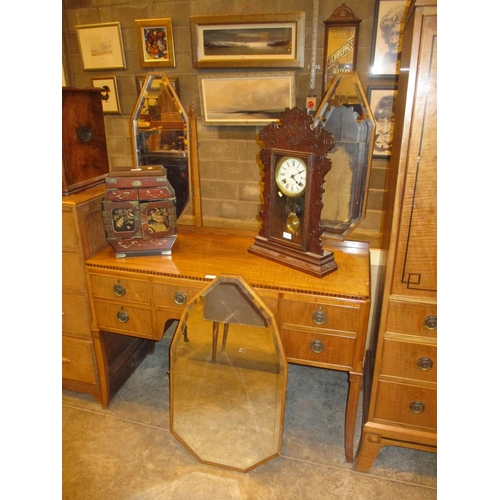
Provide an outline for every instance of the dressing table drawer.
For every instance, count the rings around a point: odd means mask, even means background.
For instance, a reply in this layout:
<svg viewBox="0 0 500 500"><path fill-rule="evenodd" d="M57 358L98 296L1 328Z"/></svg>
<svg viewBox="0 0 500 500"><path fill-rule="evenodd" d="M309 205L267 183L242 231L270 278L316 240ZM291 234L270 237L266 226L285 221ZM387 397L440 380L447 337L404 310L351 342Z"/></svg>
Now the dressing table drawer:
<svg viewBox="0 0 500 500"><path fill-rule="evenodd" d="M331 303L324 301L319 302L309 301L290 300L285 298L283 301L283 311L282 316L284 324L332 330L339 332L347 332L356 333L358 326L359 306L340 302L336 303Z"/></svg>
<svg viewBox="0 0 500 500"><path fill-rule="evenodd" d="M344 336L321 333L314 331L295 330L283 327L281 337L286 357L290 361L319 366L328 365L333 365L337 367L341 367L345 369L352 366L356 340L354 336Z"/></svg>
<svg viewBox="0 0 500 500"><path fill-rule="evenodd" d="M159 340L162 335L155 334L151 311L149 307L139 306L98 300L94 300L95 319L98 329L115 333L121 333L154 340Z"/></svg>
<svg viewBox="0 0 500 500"><path fill-rule="evenodd" d="M162 307L171 308L178 311L179 317L184 309L185 305L201 291L208 283L203 281L197 282L185 280L177 280L174 284L168 283L153 283L153 290L154 304L158 307Z"/></svg>
<svg viewBox="0 0 500 500"><path fill-rule="evenodd" d="M109 276L98 274L89 274L90 278L92 294L95 297L110 299L117 301L132 302L144 304L151 304L150 291L150 286L148 280L143 280Z"/></svg>

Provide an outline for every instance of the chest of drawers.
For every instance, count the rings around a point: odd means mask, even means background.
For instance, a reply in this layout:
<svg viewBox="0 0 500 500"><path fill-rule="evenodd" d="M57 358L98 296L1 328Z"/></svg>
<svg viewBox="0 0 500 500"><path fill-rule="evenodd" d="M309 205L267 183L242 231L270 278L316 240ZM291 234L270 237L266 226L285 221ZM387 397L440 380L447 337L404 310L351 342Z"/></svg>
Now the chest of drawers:
<svg viewBox="0 0 500 500"><path fill-rule="evenodd" d="M352 462L354 425L362 377L363 358L370 305L370 261L368 248L334 250L339 270L324 278L316 278L248 253L253 241L252 236L227 235L222 232L190 229L184 233L181 228L171 256L155 256L118 259L110 247L85 262L93 313L93 332L101 383L101 404L106 408L112 396L111 386L116 386L109 367L106 342L110 335L133 337L151 341L160 340L169 322L180 319L186 303L219 275L240 275L247 281L275 316L288 362L343 371L350 373L350 384L346 416L346 458Z"/></svg>

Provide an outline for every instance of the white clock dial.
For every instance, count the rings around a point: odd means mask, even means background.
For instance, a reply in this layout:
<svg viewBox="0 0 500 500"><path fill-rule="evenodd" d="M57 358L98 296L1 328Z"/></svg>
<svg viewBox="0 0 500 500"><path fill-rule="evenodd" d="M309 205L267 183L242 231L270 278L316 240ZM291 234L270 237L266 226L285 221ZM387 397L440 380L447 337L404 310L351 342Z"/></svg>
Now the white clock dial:
<svg viewBox="0 0 500 500"><path fill-rule="evenodd" d="M296 197L301 195L305 190L307 169L306 164L302 159L291 157L282 157L276 165L276 171L275 176L277 184L282 193L289 197Z"/></svg>

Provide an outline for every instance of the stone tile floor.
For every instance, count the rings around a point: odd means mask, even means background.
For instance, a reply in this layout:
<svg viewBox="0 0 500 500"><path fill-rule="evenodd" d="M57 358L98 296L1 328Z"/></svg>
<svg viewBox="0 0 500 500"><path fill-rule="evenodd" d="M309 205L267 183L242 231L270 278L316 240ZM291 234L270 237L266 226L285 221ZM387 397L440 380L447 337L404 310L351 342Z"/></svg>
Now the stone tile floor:
<svg viewBox="0 0 500 500"><path fill-rule="evenodd" d="M348 385L347 373L289 364L282 452L280 456L246 473L229 470L200 463L169 431L169 380L166 374L169 368L168 349L170 339L166 337L156 344L155 352L146 358L105 409L89 396L63 390L62 402L62 499L67 500L230 500L249 500L396 499L437 499L437 458L435 454L395 447L383 448L369 473L356 472L345 461L343 447L343 421ZM359 440L361 418L359 416L355 443Z"/></svg>

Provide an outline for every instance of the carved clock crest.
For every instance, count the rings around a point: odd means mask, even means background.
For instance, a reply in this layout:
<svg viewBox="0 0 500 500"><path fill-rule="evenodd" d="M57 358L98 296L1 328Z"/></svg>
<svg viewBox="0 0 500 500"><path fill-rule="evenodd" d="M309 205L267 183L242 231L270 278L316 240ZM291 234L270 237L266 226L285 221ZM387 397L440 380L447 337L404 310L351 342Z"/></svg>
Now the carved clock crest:
<svg viewBox="0 0 500 500"><path fill-rule="evenodd" d="M259 152L264 168L263 182L264 186L264 204L261 213L262 227L249 252L321 278L337 269L333 253L322 248L321 237L324 229L320 223L324 177L331 168L331 161L325 154L335 146L334 136L320 125L314 128L312 118L305 110L295 107L281 114L280 121L269 124L258 134L265 147Z"/></svg>

